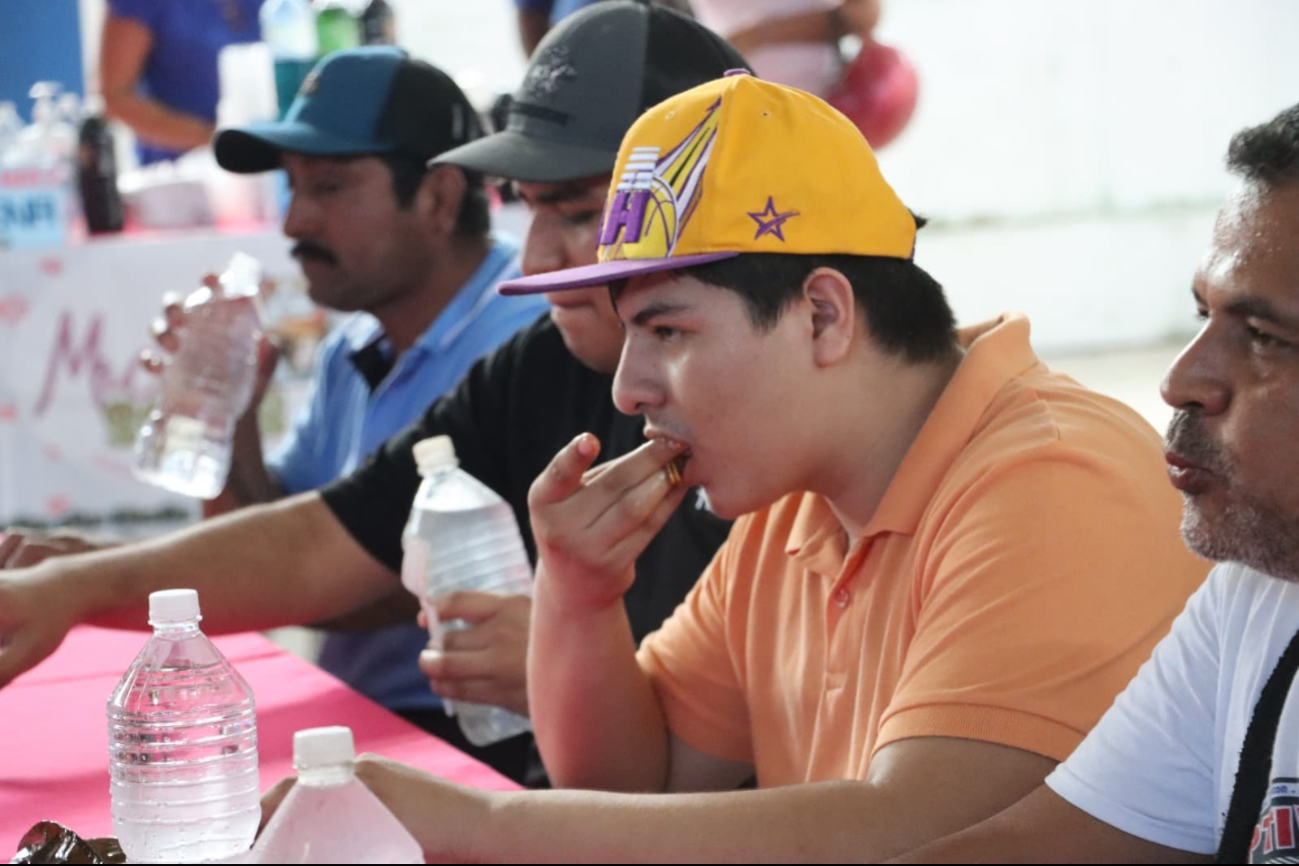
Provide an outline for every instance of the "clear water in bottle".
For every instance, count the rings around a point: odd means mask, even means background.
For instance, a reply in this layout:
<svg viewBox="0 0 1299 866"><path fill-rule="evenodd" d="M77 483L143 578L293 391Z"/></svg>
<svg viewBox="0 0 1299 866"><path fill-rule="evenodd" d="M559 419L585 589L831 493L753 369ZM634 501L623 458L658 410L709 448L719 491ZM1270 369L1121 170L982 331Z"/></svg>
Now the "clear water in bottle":
<svg viewBox="0 0 1299 866"><path fill-rule="evenodd" d="M257 738L253 694L243 678L199 629L197 594L191 590L171 590L150 596L150 621L155 631L111 695L107 708L111 806L114 831L131 862L195 862L232 857L249 849L260 820Z"/></svg>
<svg viewBox="0 0 1299 866"><path fill-rule="evenodd" d="M184 303L185 319L180 335L181 346L163 370L157 404L136 437L133 468L136 476L153 484L186 495L204 499L215 498L224 487L230 469L235 425L252 399L257 380L258 346L262 333L256 298L260 272L256 261L240 253L221 277L219 292L202 288L190 295Z"/></svg>
<svg viewBox="0 0 1299 866"><path fill-rule="evenodd" d="M423 479L404 534L403 585L419 597L429 619L432 644L439 646L443 631L464 628L464 622L439 623L428 599L460 590L532 595L532 571L513 511L493 490L459 469L449 437L437 437L415 445L417 463ZM449 713L454 713L466 738L476 746L488 745L531 730L529 719L496 706L444 701Z"/></svg>
<svg viewBox="0 0 1299 866"><path fill-rule="evenodd" d="M299 779L266 826L253 849L252 862L313 864L354 863L423 864L425 859L420 845L382 802L355 776L355 749L351 730L343 726L298 731L294 738L294 766Z"/></svg>

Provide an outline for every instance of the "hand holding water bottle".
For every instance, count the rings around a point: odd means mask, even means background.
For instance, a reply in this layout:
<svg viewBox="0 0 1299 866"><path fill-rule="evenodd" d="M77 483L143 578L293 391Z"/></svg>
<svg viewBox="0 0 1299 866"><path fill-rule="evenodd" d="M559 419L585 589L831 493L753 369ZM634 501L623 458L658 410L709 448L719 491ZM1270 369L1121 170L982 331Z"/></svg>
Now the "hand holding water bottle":
<svg viewBox="0 0 1299 866"><path fill-rule="evenodd" d="M420 656L419 664L434 693L454 701L499 706L526 717L528 711L526 671L532 599L526 595L463 591L430 599L442 622L463 621L467 628L444 633L442 648L425 650ZM418 618L421 626L428 628L427 616L422 610Z"/></svg>
<svg viewBox="0 0 1299 866"><path fill-rule="evenodd" d="M185 321L184 297L178 293L170 292L163 296L163 307L161 315L152 322L149 331L160 350L144 349L140 355L141 366L150 374L161 375L172 356L179 352L183 341L183 332ZM245 416L255 415L265 396L281 357L280 349L264 333L258 343L258 358L257 377L252 399ZM209 273L202 278L200 286L212 292L219 292L221 287L219 274ZM267 285L264 281L261 286L264 291Z"/></svg>
<svg viewBox="0 0 1299 866"><path fill-rule="evenodd" d="M264 340L258 301L260 266L253 258L237 253L228 268L214 283L206 284L186 298L178 313L170 314L175 326L160 328L176 337L174 354L161 365L161 386L157 404L136 438L134 469L138 477L157 485L196 498L213 499L223 490L231 466L235 428L253 401L259 382L259 346Z"/></svg>

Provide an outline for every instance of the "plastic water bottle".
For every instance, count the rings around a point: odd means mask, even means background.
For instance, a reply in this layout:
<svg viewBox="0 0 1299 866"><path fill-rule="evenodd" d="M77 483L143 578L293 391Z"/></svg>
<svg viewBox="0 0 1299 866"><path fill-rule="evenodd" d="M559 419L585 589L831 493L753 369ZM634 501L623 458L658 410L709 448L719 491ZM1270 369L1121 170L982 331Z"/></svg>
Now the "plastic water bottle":
<svg viewBox="0 0 1299 866"><path fill-rule="evenodd" d="M150 596L150 622L155 631L111 695L107 706L111 805L114 831L131 862L192 862L230 857L250 848L260 820L257 738L252 691L236 670L199 629L200 617L197 592L185 589L156 592Z"/></svg>
<svg viewBox="0 0 1299 866"><path fill-rule="evenodd" d="M403 585L420 599L428 619L432 646L440 648L444 629L456 630L467 626L459 620L440 624L429 599L448 593L463 590L532 595L532 571L513 511L495 492L459 468L451 438L441 435L415 444L414 454L422 480L403 539L404 555L402 574ZM496 706L443 701L448 713L457 715L462 732L476 746L488 745L531 730L529 719Z"/></svg>
<svg viewBox="0 0 1299 866"><path fill-rule="evenodd" d="M382 803L355 775L355 751L352 732L348 727L326 727L296 732L293 743L294 763L299 778L258 839L251 858L253 862L310 864L339 863L367 864L371 863L424 864L421 846Z"/></svg>
<svg viewBox="0 0 1299 866"><path fill-rule="evenodd" d="M263 39L270 48L273 59L279 119L283 119L298 91L316 61L318 50L318 42L315 15L309 0L265 0L259 11L259 20Z"/></svg>
<svg viewBox="0 0 1299 866"><path fill-rule="evenodd" d="M136 437L133 468L137 477L156 485L189 496L210 499L222 492L230 469L235 424L250 405L258 376L258 346L262 332L257 296L261 268L254 258L237 253L219 280L219 291L201 288L185 299L180 349L164 368L158 402Z"/></svg>

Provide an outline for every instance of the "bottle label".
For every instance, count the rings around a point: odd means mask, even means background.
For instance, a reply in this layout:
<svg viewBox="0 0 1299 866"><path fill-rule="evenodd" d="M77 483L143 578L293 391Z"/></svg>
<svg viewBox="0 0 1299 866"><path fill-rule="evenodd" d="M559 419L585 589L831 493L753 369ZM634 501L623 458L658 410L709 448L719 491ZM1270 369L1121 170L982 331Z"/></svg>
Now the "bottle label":
<svg viewBox="0 0 1299 866"><path fill-rule="evenodd" d="M69 187L67 173L53 169L16 169L0 172L0 248L58 246L65 241L67 232Z"/></svg>

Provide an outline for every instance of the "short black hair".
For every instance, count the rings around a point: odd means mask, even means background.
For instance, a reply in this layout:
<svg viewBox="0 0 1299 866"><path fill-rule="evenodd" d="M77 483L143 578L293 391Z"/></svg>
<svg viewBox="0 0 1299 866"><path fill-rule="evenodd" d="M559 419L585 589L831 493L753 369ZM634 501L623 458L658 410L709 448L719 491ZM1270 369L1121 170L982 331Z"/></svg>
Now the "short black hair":
<svg viewBox="0 0 1299 866"><path fill-rule="evenodd" d="M797 255L747 254L685 269L684 273L706 284L731 290L743 297L753 328L764 331L774 327L789 306L802 295L802 288L808 276L821 267L840 272L852 286L856 302L864 311L871 335L883 349L918 365L947 358L957 344L955 319L940 284L912 261L897 258L838 254Z"/></svg>
<svg viewBox="0 0 1299 866"><path fill-rule="evenodd" d="M490 231L490 203L482 174L458 167L466 179L466 189L457 219L456 233L465 237L482 237ZM412 205L419 188L429 170L424 159L397 153L387 153L378 155L388 168L391 175L394 193L400 208L407 209Z"/></svg>
<svg viewBox="0 0 1299 866"><path fill-rule="evenodd" d="M1274 186L1299 180L1299 103L1283 111L1267 123L1243 130L1234 136L1229 146L1227 157L1227 168L1248 180Z"/></svg>

